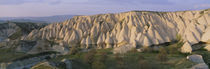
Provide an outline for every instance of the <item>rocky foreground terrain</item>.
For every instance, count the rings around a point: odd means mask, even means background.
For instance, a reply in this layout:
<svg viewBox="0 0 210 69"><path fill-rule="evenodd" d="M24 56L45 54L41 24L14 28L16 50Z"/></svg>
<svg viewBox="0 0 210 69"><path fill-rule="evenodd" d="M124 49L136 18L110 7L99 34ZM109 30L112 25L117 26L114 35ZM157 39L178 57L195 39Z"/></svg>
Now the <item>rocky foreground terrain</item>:
<svg viewBox="0 0 210 69"><path fill-rule="evenodd" d="M46 24L18 23L6 23L0 24L0 49L11 49L16 52L20 52L26 54L39 54L45 52L49 53L54 52L53 55L67 55L75 47L81 48L83 53L91 49L112 49L113 53L125 53L135 48L138 52L142 52L148 47L159 49L164 46L168 46L169 45L177 42L182 41L181 47L177 50L183 53L192 54L198 49L205 48L208 52L210 47L207 43L210 43L210 8L205 10L191 11L167 12L140 11L133 11L121 13L113 14L103 14L88 16L76 16L64 22L51 24L47 25ZM43 64L47 64L48 66L53 65L56 69L56 64L46 62L45 57L42 61L40 57L40 61L37 60L36 63L30 63L30 65L26 65L22 66L14 65L18 62L24 64L29 58L23 60L22 62L18 60L4 61L5 62L14 62L12 67L16 67L16 69L20 69L25 67L28 68L35 65L38 62L44 62ZM203 62L198 62L199 66L191 67L195 69L200 66L209 69L202 58L202 56L198 55L199 60ZM3 63L0 67L5 66L3 67L11 66L11 65ZM55 58L51 55L47 54L51 58ZM64 63L64 60L59 62L60 63ZM70 64L69 61L68 59L68 64ZM32 60L34 57L31 57Z"/></svg>

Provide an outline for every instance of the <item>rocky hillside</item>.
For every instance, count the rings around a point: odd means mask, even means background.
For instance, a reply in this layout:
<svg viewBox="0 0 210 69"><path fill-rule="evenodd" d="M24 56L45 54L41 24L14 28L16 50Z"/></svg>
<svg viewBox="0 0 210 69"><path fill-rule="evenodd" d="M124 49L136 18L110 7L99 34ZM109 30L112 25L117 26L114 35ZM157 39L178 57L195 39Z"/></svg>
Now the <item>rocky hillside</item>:
<svg viewBox="0 0 210 69"><path fill-rule="evenodd" d="M110 48L119 47L123 46L128 45L131 47L136 47L156 45L168 42L176 41L178 38L176 37L180 37L190 44L195 44L201 42L208 42L210 38L209 39L210 25L210 9L206 9L208 10L192 11L169 12L163 12L141 11L134 11L115 14L104 14L89 16L76 16L71 19L66 21L62 23L59 23L51 24L39 30L34 30L24 39L27 40L33 40L44 39L52 41L62 41L66 44L72 46L78 46L78 45L84 48L89 48L93 47L102 48Z"/></svg>
<svg viewBox="0 0 210 69"><path fill-rule="evenodd" d="M10 22L8 23L1 23L0 26L0 34L1 32L0 37L0 42L7 39L10 40L14 40L19 38L20 39L25 36L29 34L32 30L37 29L43 28L46 24L31 23L20 23L14 22Z"/></svg>

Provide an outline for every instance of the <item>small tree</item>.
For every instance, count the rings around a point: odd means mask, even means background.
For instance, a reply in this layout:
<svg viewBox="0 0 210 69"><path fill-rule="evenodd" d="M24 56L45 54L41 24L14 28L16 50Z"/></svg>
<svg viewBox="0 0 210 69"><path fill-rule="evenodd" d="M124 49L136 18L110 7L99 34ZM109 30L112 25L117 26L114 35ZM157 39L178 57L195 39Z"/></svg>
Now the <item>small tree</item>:
<svg viewBox="0 0 210 69"><path fill-rule="evenodd" d="M157 56L157 59L161 61L161 62L166 61L168 60L167 56L167 52L165 48L160 48L159 52Z"/></svg>

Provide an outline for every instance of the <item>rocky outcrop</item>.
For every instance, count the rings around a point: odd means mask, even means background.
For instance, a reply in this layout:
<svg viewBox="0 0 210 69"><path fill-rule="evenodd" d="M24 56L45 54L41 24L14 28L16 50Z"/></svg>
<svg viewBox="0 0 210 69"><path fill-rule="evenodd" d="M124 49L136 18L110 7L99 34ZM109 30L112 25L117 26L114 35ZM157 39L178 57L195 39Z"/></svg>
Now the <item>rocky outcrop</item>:
<svg viewBox="0 0 210 69"><path fill-rule="evenodd" d="M35 40L39 39L54 40L62 40L70 46L76 46L80 45L84 48L90 48L96 46L94 47L101 48L108 48L124 46L128 44L133 47L138 46L147 46L156 45L177 40L177 35L181 35L181 38L185 41L192 45L199 42L204 39L205 35L208 35L208 32L204 32L207 30L207 27L210 23L209 9L205 10L195 11L171 12L162 12L140 11L135 11L127 12L116 14L104 14L89 16L76 16L71 19L66 21L62 23L59 23L51 24L39 30L34 30L24 39L27 40Z"/></svg>
<svg viewBox="0 0 210 69"><path fill-rule="evenodd" d="M209 69L208 66L204 61L202 56L200 55L189 55L191 56L187 56L187 59L197 64L195 65L190 69Z"/></svg>
<svg viewBox="0 0 210 69"><path fill-rule="evenodd" d="M181 48L181 52L184 53L191 53L192 51L191 43L190 45L189 42L185 42L183 46Z"/></svg>
<svg viewBox="0 0 210 69"><path fill-rule="evenodd" d="M209 66L204 63L200 63L196 65L191 68L192 69L210 69L207 67Z"/></svg>
<svg viewBox="0 0 210 69"><path fill-rule="evenodd" d="M66 46L65 46L63 42L58 42L58 44L54 43L50 41L44 40L39 40L35 43L37 44L34 46L27 52L25 53L31 54L35 54L39 53L52 51L59 52L59 53L64 55L69 53L69 48Z"/></svg>
<svg viewBox="0 0 210 69"><path fill-rule="evenodd" d="M203 57L200 55L189 55L191 56L187 56L187 59L195 63L204 63Z"/></svg>
<svg viewBox="0 0 210 69"><path fill-rule="evenodd" d="M113 52L114 54L121 53L119 54L125 53L135 48L136 47L132 47L132 45L124 45L126 46L122 46L114 48Z"/></svg>

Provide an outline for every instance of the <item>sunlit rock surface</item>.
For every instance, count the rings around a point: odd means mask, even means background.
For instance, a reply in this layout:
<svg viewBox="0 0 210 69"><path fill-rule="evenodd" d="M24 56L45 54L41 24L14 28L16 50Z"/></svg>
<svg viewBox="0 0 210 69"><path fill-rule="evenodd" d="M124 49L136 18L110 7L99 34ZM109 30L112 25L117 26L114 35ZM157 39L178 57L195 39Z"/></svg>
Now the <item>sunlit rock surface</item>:
<svg viewBox="0 0 210 69"><path fill-rule="evenodd" d="M192 48L190 43L189 42L185 42L183 46L181 48L181 52L184 53L192 53Z"/></svg>
<svg viewBox="0 0 210 69"><path fill-rule="evenodd" d="M201 10L199 11L193 11L171 12L162 12L140 11L134 11L115 14L104 14L89 16L76 16L62 23L59 23L51 24L39 30L34 30L24 39L27 40L35 40L39 39L54 40L62 40L66 43L64 44L69 44L69 46L79 46L79 45L84 48L89 48L93 47L102 48L113 48L128 45L133 47L138 46L147 46L156 45L177 40L177 35L181 35L181 38L185 41L190 43L188 44L195 44L201 41L205 41L204 42L209 40L208 35L210 35L209 33L210 17L210 10Z"/></svg>

